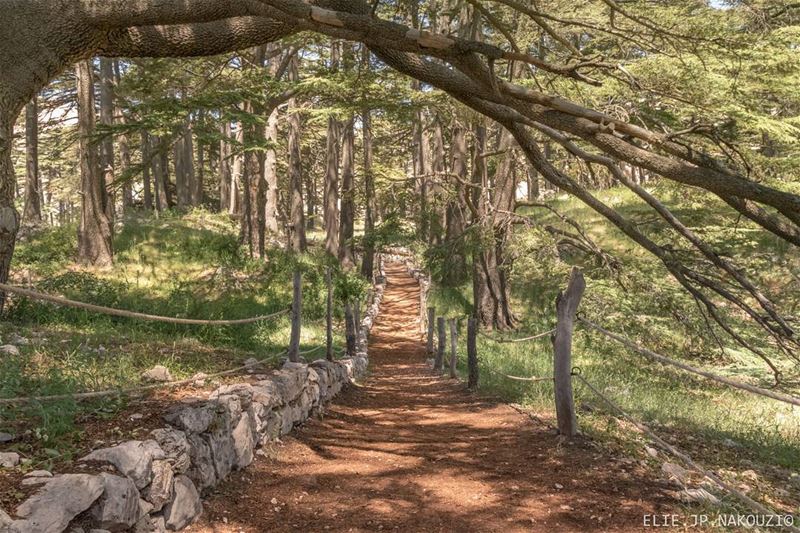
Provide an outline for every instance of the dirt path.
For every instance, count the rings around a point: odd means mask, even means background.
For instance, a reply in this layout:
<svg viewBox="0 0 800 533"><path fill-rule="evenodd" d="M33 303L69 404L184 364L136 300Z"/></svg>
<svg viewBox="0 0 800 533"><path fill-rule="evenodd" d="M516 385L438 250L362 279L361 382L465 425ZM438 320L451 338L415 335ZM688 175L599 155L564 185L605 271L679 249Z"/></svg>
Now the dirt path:
<svg viewBox="0 0 800 533"><path fill-rule="evenodd" d="M659 486L640 477L633 467L612 459L585 441L563 446L549 429L508 407L468 393L462 384L434 376L425 363L424 347L418 332L418 287L399 264L387 267L388 284L381 312L370 341L371 376L365 385L344 393L322 419L308 422L244 471L234 474L206 503L204 518L189 530L219 533L284 531L401 532L641 531L643 514L668 511L669 505Z"/></svg>

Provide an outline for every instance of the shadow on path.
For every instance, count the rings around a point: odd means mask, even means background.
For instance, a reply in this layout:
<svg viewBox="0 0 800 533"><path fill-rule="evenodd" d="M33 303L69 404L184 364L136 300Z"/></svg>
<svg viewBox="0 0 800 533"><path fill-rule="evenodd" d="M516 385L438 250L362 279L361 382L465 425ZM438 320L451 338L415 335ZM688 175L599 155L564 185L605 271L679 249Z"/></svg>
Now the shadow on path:
<svg viewBox="0 0 800 533"><path fill-rule="evenodd" d="M310 421L243 471L236 473L207 500L203 519L188 530L209 533L299 531L371 532L376 531L429 532L605 531L641 531L645 514L671 512L670 503L658 483L642 477L634 465L622 464L584 440L565 445L548 429L506 406L469 393L462 383L437 376L425 365L425 349L419 334L419 287L400 264L387 266L388 283L381 312L370 339L371 375L364 386L350 388L330 407L323 420Z"/></svg>

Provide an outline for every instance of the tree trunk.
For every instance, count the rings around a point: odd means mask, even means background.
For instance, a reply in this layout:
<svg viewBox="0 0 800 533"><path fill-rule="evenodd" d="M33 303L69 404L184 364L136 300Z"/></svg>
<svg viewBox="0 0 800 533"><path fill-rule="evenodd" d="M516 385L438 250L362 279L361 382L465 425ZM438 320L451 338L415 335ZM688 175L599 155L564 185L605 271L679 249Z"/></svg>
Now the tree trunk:
<svg viewBox="0 0 800 533"><path fill-rule="evenodd" d="M447 203L445 243L448 258L447 267L444 272L442 282L445 287L460 287L467 279L467 268L462 237L466 225L462 209L465 204L464 199L464 187L458 179L453 178L448 180L453 191ZM467 163L467 150L466 131L462 126L456 125L452 132L451 150L452 156L452 174L463 180L467 179L468 172Z"/></svg>
<svg viewBox="0 0 800 533"><path fill-rule="evenodd" d="M116 217L115 209L116 205L114 192L115 168L114 139L112 134L106 131L100 146L100 164L104 179L103 196L104 207L107 218L112 224ZM110 129L114 124L114 100L113 95L114 75L112 59L100 58L100 123Z"/></svg>
<svg viewBox="0 0 800 533"><path fill-rule="evenodd" d="M218 170L219 174L220 212L228 211L231 200L231 182L232 170L231 165L232 153L230 141L231 135L231 121L223 116L220 131L221 136L219 152L219 163Z"/></svg>
<svg viewBox="0 0 800 533"><path fill-rule="evenodd" d="M372 170L373 151L371 113L369 109L365 109L362 113L362 122L364 161L364 181L366 205L364 235L364 253L361 272L365 278L372 280L373 276L375 251L374 238L376 203L373 169Z"/></svg>
<svg viewBox="0 0 800 533"><path fill-rule="evenodd" d="M119 142L121 173L123 176L132 167L130 147L130 141L128 133L120 134ZM133 183L129 178L122 185L122 201L123 209L130 209L133 205ZM119 60L113 60L114 84L114 89L119 86L121 79L121 68ZM121 108L119 100L115 93L115 112L120 124L126 124L126 119Z"/></svg>
<svg viewBox="0 0 800 533"><path fill-rule="evenodd" d="M153 154L152 155L150 136L147 131L142 131L141 136L142 168L143 192L143 206L146 211L153 211L153 199L151 174Z"/></svg>
<svg viewBox="0 0 800 533"><path fill-rule="evenodd" d="M424 119L424 111L418 110L415 115L415 123L414 128L415 140L414 147L415 151L416 171L418 183L419 204L418 227L417 235L424 241L429 240L430 229L429 196L432 169L430 163L430 148L428 137L425 132ZM415 82L415 88L421 87L420 82Z"/></svg>
<svg viewBox="0 0 800 533"><path fill-rule="evenodd" d="M99 166L97 147L89 139L95 131L94 87L91 61L85 60L77 64L76 71L78 102L78 125L80 140L81 198L81 217L78 232L78 258L82 263L97 266L110 266L113 258L111 224L103 205L104 178Z"/></svg>
<svg viewBox="0 0 800 533"><path fill-rule="evenodd" d="M474 314L483 328L503 330L513 328L516 324L516 319L511 309L510 289L506 279L508 267L505 263L505 244L509 236L510 230L508 216L497 211L513 212L516 188L512 165L514 157L509 150L514 140L507 131L502 132L498 150L508 152L497 168L493 179L494 195L490 199L486 191L488 181L486 165L481 156L486 150L485 137L485 128L480 128L476 133L477 142L474 183L484 189L478 189L480 196L472 201L478 212L476 221L481 227L482 249L473 253L473 286ZM489 216L487 206L491 199L493 215Z"/></svg>
<svg viewBox="0 0 800 533"><path fill-rule="evenodd" d="M272 235L279 234L278 217L279 198L278 191L277 156L275 147L278 141L278 121L279 113L277 107L268 114L266 129L266 138L268 143L268 147L265 153L265 184L266 188L265 211L265 231Z"/></svg>
<svg viewBox="0 0 800 533"><path fill-rule="evenodd" d="M304 253L307 249L303 191L303 173L301 147L301 119L296 99L292 97L289 101L290 114L289 119L288 146L289 158L288 171L290 187L290 248L296 252ZM297 81L299 76L298 69L299 58L296 54L292 59L289 77L291 81Z"/></svg>
<svg viewBox="0 0 800 533"><path fill-rule="evenodd" d="M443 132L440 118L438 116L434 122L431 168L434 178L430 193L431 204L429 207L429 243L435 245L441 244L444 231L445 214L442 208L443 194L443 190L438 181L444 179L444 175L446 171L445 162L445 152Z"/></svg>
<svg viewBox="0 0 800 533"><path fill-rule="evenodd" d="M326 235L325 248L330 255L337 256L339 247L339 161L340 125L334 116L330 116L328 120L326 147L326 165L324 181L323 202L323 222ZM331 74L337 72L339 64L339 46L334 40L331 44Z"/></svg>
<svg viewBox="0 0 800 533"><path fill-rule="evenodd" d="M0 282L7 283L20 219L19 214L14 206L14 185L16 181L11 156L13 144L13 125L19 110L12 107L5 107L6 103L0 103ZM0 313L5 305L6 292L0 292Z"/></svg>
<svg viewBox="0 0 800 533"><path fill-rule="evenodd" d="M33 98L26 106L26 173L25 204L23 214L23 223L37 224L42 221L41 209L39 163L38 158L38 109L37 98Z"/></svg>
<svg viewBox="0 0 800 533"><path fill-rule="evenodd" d="M240 213L241 209L240 185L243 179L244 155L241 151L244 140L244 129L241 122L237 124L235 136L237 152L233 157L230 191L230 202L228 208L229 215L236 215Z"/></svg>
<svg viewBox="0 0 800 533"><path fill-rule="evenodd" d="M352 268L355 264L352 241L354 234L355 204L354 164L355 141L354 134L354 118L351 117L345 126L342 141L342 185L339 245L338 257L341 265L346 268Z"/></svg>
<svg viewBox="0 0 800 533"><path fill-rule="evenodd" d="M169 187L168 160L165 143L164 139L156 136L150 136L153 167L153 175L155 195L155 207L158 212L162 212L170 208L171 200L171 195Z"/></svg>

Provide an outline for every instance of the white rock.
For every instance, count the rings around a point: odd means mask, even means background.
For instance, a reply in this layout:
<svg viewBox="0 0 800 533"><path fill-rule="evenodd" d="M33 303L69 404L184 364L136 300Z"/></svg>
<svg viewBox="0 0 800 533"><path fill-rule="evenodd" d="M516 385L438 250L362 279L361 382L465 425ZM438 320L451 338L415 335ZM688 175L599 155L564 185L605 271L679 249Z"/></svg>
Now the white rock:
<svg viewBox="0 0 800 533"><path fill-rule="evenodd" d="M199 494L191 480L186 476L181 475L176 477L174 484L174 499L165 507L164 516L167 528L171 530L180 530L193 522L199 517L202 512L202 505Z"/></svg>
<svg viewBox="0 0 800 533"><path fill-rule="evenodd" d="M214 418L214 414L211 408L205 405L197 406L178 406L169 411L163 418L172 425L189 433L201 433L206 431Z"/></svg>
<svg viewBox="0 0 800 533"><path fill-rule="evenodd" d="M146 441L128 441L114 447L97 450L82 458L81 462L90 461L106 462L113 464L119 472L131 478L139 489L143 488L151 482L152 476L152 463L154 459L165 459L165 454L156 441L150 440Z"/></svg>
<svg viewBox="0 0 800 533"><path fill-rule="evenodd" d="M54 478L49 482L38 492L19 506L16 511L17 516L23 519L20 530L41 533L60 533L64 531L75 516L88 509L103 492L103 482L100 477L86 474L65 474Z"/></svg>
<svg viewBox="0 0 800 533"><path fill-rule="evenodd" d="M27 478L52 478L53 474L46 470L35 470L28 473L23 477Z"/></svg>
<svg viewBox="0 0 800 533"><path fill-rule="evenodd" d="M139 493L135 484L130 478L103 473L100 476L104 485L104 492L91 508L90 513L98 526L104 529L118 531L127 529L133 526L139 518Z"/></svg>
<svg viewBox="0 0 800 533"><path fill-rule="evenodd" d="M18 466L20 462L20 457L18 453L14 452L0 452L0 467L7 468L12 468Z"/></svg>
<svg viewBox="0 0 800 533"><path fill-rule="evenodd" d="M0 346L0 355L20 356L20 351L17 346L9 344Z"/></svg>
<svg viewBox="0 0 800 533"><path fill-rule="evenodd" d="M20 346L26 346L30 344L30 340L15 333L12 333L9 340L9 344Z"/></svg>
<svg viewBox="0 0 800 533"><path fill-rule="evenodd" d="M172 497L174 475L169 463L167 460L155 460L153 463L153 479L149 486L145 489L144 495L144 499L151 504L154 511L158 513Z"/></svg>
<svg viewBox="0 0 800 533"><path fill-rule="evenodd" d="M701 488L688 488L683 490L679 494L680 500L687 503L696 503L718 505L720 500L715 496L706 490Z"/></svg>
<svg viewBox="0 0 800 533"><path fill-rule="evenodd" d="M237 468L242 469L249 465L253 460L253 454L255 445L252 424L248 413L243 413L241 418L233 433L233 442L236 459L236 464Z"/></svg>
<svg viewBox="0 0 800 533"><path fill-rule="evenodd" d="M656 449L649 446L644 446L645 450L648 456L654 458L658 457L658 452Z"/></svg>
<svg viewBox="0 0 800 533"><path fill-rule="evenodd" d="M688 479L689 475L689 471L679 465L672 463L666 462L662 464L661 470L670 478L676 481L681 484L685 484Z"/></svg>
<svg viewBox="0 0 800 533"><path fill-rule="evenodd" d="M16 438L13 434L5 432L0 432L0 444L5 443L11 442Z"/></svg>
<svg viewBox="0 0 800 533"><path fill-rule="evenodd" d="M165 382L174 381L169 369L161 365L158 365L146 371L142 374L142 378L147 381L160 382Z"/></svg>
<svg viewBox="0 0 800 533"><path fill-rule="evenodd" d="M162 428L151 431L151 435L158 443L164 452L169 462L174 473L185 473L191 465L191 459L189 454L190 446L185 433L181 431L171 428Z"/></svg>

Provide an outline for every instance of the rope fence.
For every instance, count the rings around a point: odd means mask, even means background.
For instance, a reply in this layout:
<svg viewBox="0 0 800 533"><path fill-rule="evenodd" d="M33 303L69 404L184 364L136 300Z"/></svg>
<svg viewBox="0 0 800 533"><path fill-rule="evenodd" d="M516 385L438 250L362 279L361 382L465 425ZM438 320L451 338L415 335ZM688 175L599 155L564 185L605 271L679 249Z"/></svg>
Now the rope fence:
<svg viewBox="0 0 800 533"><path fill-rule="evenodd" d="M267 315L241 319L223 320L214 320L179 318L160 316L118 309L81 302L74 301L66 298L50 295L11 285L0 283L0 290L13 293L33 299L53 303L59 305L82 309L103 314L143 320L176 324L189 325L221 326L250 324L273 319L290 313L291 309L286 309Z"/></svg>
<svg viewBox="0 0 800 533"><path fill-rule="evenodd" d="M577 317L578 321L593 329L654 361L679 368L683 370L732 387L800 407L800 398L795 397L766 389L721 376L692 366L657 353L641 346L630 340L612 332L582 317Z"/></svg>
<svg viewBox="0 0 800 533"><path fill-rule="evenodd" d="M595 387L578 371L573 371L572 376L576 378L587 387L590 391L613 411L627 420L643 433L648 436L650 440L679 459L692 469L702 474L721 489L730 494L752 509L766 516L778 516L778 514L748 496L739 490L724 481L715 474L701 466L688 455L660 437L647 426L635 419ZM786 529L794 532L800 533L800 529L787 524Z"/></svg>
<svg viewBox="0 0 800 533"><path fill-rule="evenodd" d="M194 377L186 379L140 386L136 387L77 393L43 396L32 396L0 399L0 405L17 404L35 402L46 402L66 400L81 400L120 395L129 395L152 390L174 388L191 384L199 379ZM287 351L283 351L269 356L258 361L252 361L244 365L231 369L211 374L206 374L202 379L213 379L238 373L273 360L278 357L286 355Z"/></svg>
<svg viewBox="0 0 800 533"><path fill-rule="evenodd" d="M518 343L527 342L540 339L546 337L548 337L555 333L556 329L552 329L542 333L527 337L514 339L496 339L484 333L479 331L479 334L483 337L491 341L498 343Z"/></svg>

